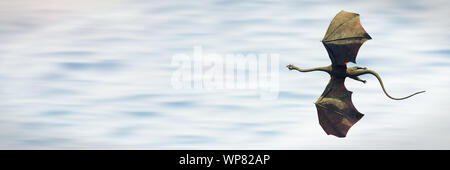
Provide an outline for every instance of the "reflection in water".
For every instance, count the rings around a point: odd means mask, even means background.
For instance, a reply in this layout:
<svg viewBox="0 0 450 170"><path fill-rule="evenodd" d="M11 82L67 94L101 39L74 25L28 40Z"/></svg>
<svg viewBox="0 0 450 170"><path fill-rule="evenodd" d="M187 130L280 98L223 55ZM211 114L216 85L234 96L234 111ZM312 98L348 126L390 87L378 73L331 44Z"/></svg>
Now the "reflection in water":
<svg viewBox="0 0 450 170"><path fill-rule="evenodd" d="M10 2L1 2L0 55L0 149L223 149L353 149L450 148L449 127L448 101L450 78L449 20L442 16L449 16L448 1L423 2L419 1L378 1L374 2L336 1L289 1L282 3L267 1L250 2L236 1L155 2L133 0L115 1L62 1L50 6L25 0ZM362 46L357 59L358 64L378 71L384 79L387 88L392 95L401 96L417 90L428 90L425 94L406 101L391 101L384 97L375 79L366 76L367 85L347 79L346 86L353 94L354 105L366 116L352 128L346 139L339 139L325 134L318 124L317 114L313 103L322 92L328 80L328 75L319 73L304 74L289 72L284 66L291 63L304 68L330 63L325 49L320 42L331 19L340 9L360 13L363 25L373 38ZM210 90L173 90L170 84L170 78L175 68L170 66L172 55L179 53L191 53L195 45L202 45L207 53L280 53L280 91L277 100L260 100L257 90L220 89Z"/></svg>

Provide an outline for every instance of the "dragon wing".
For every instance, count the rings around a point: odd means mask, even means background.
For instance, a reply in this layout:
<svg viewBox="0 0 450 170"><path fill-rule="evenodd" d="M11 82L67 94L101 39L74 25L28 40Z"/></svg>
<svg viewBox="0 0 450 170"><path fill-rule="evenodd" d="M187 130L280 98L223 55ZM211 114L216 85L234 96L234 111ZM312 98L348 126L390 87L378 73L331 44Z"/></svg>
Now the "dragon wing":
<svg viewBox="0 0 450 170"><path fill-rule="evenodd" d="M355 60L360 47L363 43L371 38L361 25L360 22L359 14L344 11L340 11L333 19L330 24L326 33L322 41L328 53L333 65L345 65L348 61L355 63L357 62Z"/></svg>
<svg viewBox="0 0 450 170"><path fill-rule="evenodd" d="M351 97L352 92L347 90L344 83L345 78L332 77L323 93L315 103L318 113L319 122L322 127L326 133L334 135L338 137L345 137L350 127L360 120L364 115L359 112L355 107L352 102Z"/></svg>

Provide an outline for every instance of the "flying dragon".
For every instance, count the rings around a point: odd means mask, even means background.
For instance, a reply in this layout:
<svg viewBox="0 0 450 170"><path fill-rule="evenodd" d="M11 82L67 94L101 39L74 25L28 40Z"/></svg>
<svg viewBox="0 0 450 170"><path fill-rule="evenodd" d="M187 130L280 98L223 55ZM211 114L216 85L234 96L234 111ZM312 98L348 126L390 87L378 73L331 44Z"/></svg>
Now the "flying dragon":
<svg viewBox="0 0 450 170"><path fill-rule="evenodd" d="M351 98L352 92L347 90L344 83L346 77L365 83L366 81L359 78L358 76L366 74L372 74L377 78L386 96L394 100L402 100L426 91L421 91L402 98L396 98L389 95L386 91L380 76L375 71L362 67L358 66L347 68L346 63L351 62L357 64L355 60L360 47L366 41L372 39L364 29L360 23L359 14L345 11L340 11L332 20L322 41L327 51L332 64L330 66L307 69L302 69L290 64L286 66L290 70L296 70L301 72L322 71L328 73L331 77L327 86L322 94L315 103L317 109L319 122L321 126L328 135L333 135L339 137L345 137L349 129L363 117L364 115L357 110L353 104Z"/></svg>

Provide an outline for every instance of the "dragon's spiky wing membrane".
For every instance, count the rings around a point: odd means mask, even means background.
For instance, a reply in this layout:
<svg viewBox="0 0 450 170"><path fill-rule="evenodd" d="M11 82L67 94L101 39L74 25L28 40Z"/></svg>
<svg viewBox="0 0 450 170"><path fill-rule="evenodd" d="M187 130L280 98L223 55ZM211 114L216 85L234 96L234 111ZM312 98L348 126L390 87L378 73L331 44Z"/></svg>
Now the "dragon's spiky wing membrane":
<svg viewBox="0 0 450 170"><path fill-rule="evenodd" d="M340 11L333 19L330 24L326 33L322 41L328 53L333 65L345 65L348 61L355 63L357 62L355 60L360 47L363 43L371 38L361 25L360 22L359 14L344 11Z"/></svg>
<svg viewBox="0 0 450 170"><path fill-rule="evenodd" d="M321 96L315 103L317 110L319 121L320 124L326 133L340 137L345 137L349 129L363 117L364 115L357 110L353 104L351 98L352 92L347 90L345 86L345 78L337 77L332 77L324 91Z"/></svg>

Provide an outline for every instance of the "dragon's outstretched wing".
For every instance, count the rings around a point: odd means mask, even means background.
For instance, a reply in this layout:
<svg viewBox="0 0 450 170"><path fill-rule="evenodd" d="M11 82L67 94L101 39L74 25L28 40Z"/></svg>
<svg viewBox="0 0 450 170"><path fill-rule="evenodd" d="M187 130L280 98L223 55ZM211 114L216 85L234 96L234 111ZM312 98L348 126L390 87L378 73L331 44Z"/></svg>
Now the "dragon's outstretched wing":
<svg viewBox="0 0 450 170"><path fill-rule="evenodd" d="M328 53L333 65L345 65L348 61L355 63L357 62L355 60L360 47L363 43L371 38L368 34L363 28L360 22L359 14L344 11L340 11L333 19L330 24L326 33L322 41Z"/></svg>
<svg viewBox="0 0 450 170"><path fill-rule="evenodd" d="M350 127L360 120L363 116L354 106L351 100L351 96L352 92L347 90L344 84L345 78L332 77L327 86L325 90L319 99L315 103L318 113L319 122L322 127L327 134L334 135L338 137L345 137Z"/></svg>

